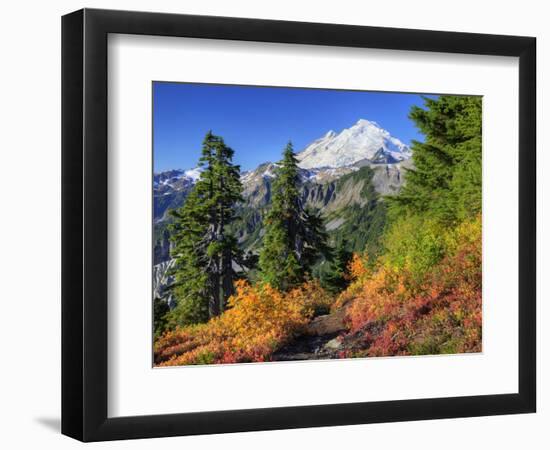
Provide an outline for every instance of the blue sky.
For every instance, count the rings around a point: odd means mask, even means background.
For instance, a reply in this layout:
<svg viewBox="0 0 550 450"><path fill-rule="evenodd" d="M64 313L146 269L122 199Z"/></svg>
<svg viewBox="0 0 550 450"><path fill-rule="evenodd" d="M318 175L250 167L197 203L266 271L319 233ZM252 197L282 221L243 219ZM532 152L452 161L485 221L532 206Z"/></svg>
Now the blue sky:
<svg viewBox="0 0 550 450"><path fill-rule="evenodd" d="M308 144L331 130L338 132L351 126L361 118L374 121L408 145L413 139L422 140L422 136L407 117L412 105L424 105L420 95L392 93L315 89L281 88L153 82L154 172L172 169L188 169L196 166L200 153L202 140L208 129L223 137L226 143L235 150L234 163L241 165L242 170L253 169L262 162L278 160L286 143L291 140L296 151L300 151Z"/></svg>

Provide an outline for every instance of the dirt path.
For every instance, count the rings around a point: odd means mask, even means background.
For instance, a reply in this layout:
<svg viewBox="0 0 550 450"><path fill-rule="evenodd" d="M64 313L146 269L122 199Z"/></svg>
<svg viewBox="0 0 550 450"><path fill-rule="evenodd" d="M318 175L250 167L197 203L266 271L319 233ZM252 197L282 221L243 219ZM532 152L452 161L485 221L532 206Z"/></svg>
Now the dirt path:
<svg viewBox="0 0 550 450"><path fill-rule="evenodd" d="M345 320L345 309L341 309L331 314L321 316L314 318L307 328L304 334L274 353L272 357L274 361L291 361L304 360L327 359L337 358L341 342L338 338L346 329Z"/></svg>
<svg viewBox="0 0 550 450"><path fill-rule="evenodd" d="M351 355L363 352L369 348L370 344L369 336L380 333L383 325L373 322L369 323L359 330L350 333L345 322L346 314L346 307L330 314L317 317L309 324L304 334L277 351L272 356L273 361L289 361L331 359L341 358L344 354Z"/></svg>
<svg viewBox="0 0 550 450"><path fill-rule="evenodd" d="M272 355L272 361L291 361L306 360L327 359L336 358L335 350L327 347L325 345L338 337L339 333L333 333L320 336L314 336L304 335L297 338L292 342L282 348Z"/></svg>

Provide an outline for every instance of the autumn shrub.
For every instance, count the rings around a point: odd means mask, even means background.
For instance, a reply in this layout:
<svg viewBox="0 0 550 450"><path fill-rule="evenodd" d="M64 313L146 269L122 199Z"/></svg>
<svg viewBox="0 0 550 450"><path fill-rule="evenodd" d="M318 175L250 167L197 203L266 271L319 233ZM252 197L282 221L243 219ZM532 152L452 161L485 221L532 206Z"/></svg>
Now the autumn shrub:
<svg viewBox="0 0 550 450"><path fill-rule="evenodd" d="M267 284L251 285L244 280L236 281L236 294L230 297L226 312L205 324L183 327L167 333L155 342L155 364L160 365L174 365L249 362L265 361L270 359L272 353L300 333L319 307L330 308L331 297L314 281L307 282L298 288L292 290L287 293L283 293Z"/></svg>
<svg viewBox="0 0 550 450"><path fill-rule="evenodd" d="M481 296L481 217L461 224L438 237L444 253L439 262L433 264L419 280L419 273L404 267L395 267L382 263L376 271L352 287L355 297L347 311L351 334L362 334L363 348L353 356L378 356L475 352L481 350L481 331L482 319Z"/></svg>
<svg viewBox="0 0 550 450"><path fill-rule="evenodd" d="M348 278L350 283L347 289L340 293L332 304L331 309L335 311L343 307L356 297L361 291L365 282L372 274L372 270L369 264L369 259L368 254L366 251L362 253L354 253L351 260L348 265L346 277Z"/></svg>
<svg viewBox="0 0 550 450"><path fill-rule="evenodd" d="M304 311L307 317L311 317L317 315L321 312L326 312L330 310L334 300L333 296L331 294L321 287L319 280L315 279L304 282L300 288L291 291L285 295L285 299L303 305Z"/></svg>
<svg viewBox="0 0 550 450"><path fill-rule="evenodd" d="M446 252L445 236L449 228L438 222L420 215L409 215L397 219L389 229L384 238L385 253L381 259L383 264L387 267L391 267L401 272L407 272L409 277L412 281L419 282L428 271L443 258Z"/></svg>

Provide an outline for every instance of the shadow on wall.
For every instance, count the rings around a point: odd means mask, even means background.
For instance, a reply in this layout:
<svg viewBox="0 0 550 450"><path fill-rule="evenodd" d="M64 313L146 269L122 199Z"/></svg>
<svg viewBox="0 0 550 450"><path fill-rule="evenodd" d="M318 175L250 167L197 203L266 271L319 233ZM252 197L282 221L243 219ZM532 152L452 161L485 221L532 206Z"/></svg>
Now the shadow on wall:
<svg viewBox="0 0 550 450"><path fill-rule="evenodd" d="M49 429L56 432L56 433L60 433L61 431L61 419L58 417L38 417L40 418L35 418L35 422L36 422Z"/></svg>

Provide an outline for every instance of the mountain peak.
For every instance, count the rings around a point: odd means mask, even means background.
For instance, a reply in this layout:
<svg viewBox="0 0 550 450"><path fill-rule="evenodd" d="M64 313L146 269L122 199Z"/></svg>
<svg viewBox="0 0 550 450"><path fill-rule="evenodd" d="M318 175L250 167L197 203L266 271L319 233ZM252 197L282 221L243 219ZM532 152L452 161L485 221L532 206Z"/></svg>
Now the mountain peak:
<svg viewBox="0 0 550 450"><path fill-rule="evenodd" d="M370 126L378 128L381 128L379 124L377 122L364 119L360 118L355 124L354 127L366 127Z"/></svg>
<svg viewBox="0 0 550 450"><path fill-rule="evenodd" d="M376 122L361 118L352 126L337 133L330 131L321 138L314 141L296 156L300 167L305 169L326 168L335 168L351 166L361 161L374 164L399 162L409 158L411 154L410 148L398 139L392 136Z"/></svg>

